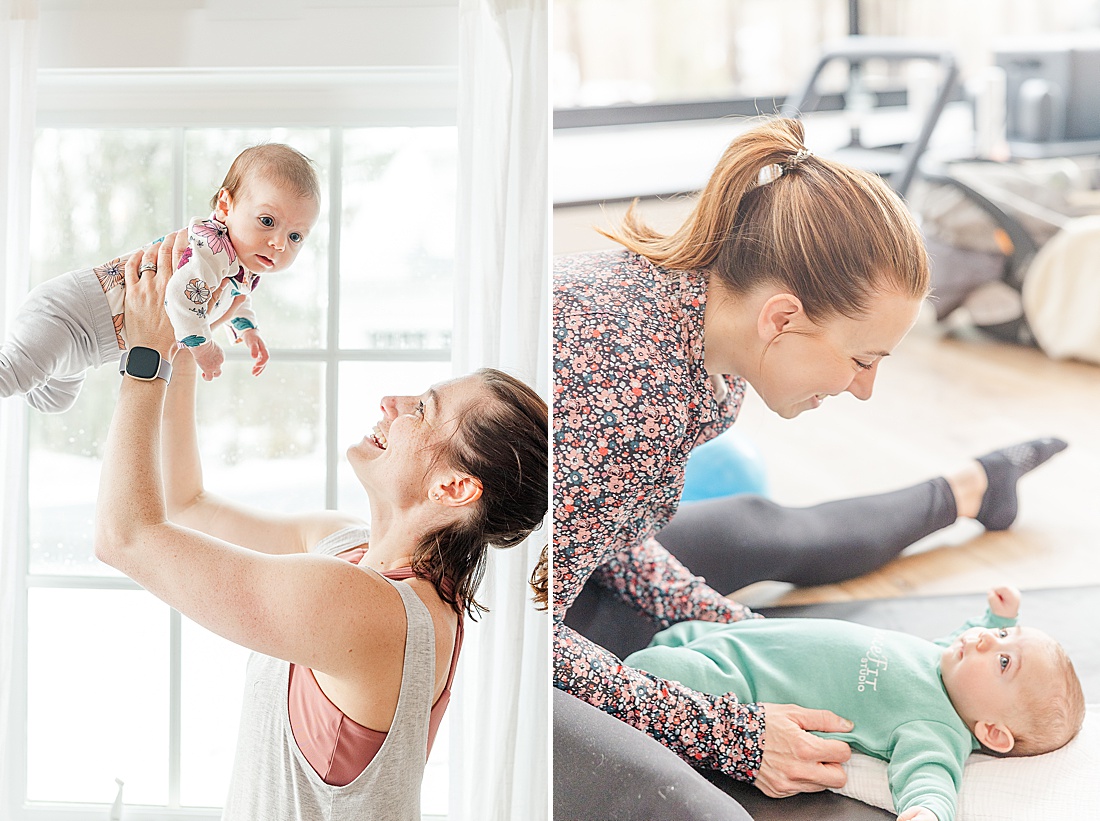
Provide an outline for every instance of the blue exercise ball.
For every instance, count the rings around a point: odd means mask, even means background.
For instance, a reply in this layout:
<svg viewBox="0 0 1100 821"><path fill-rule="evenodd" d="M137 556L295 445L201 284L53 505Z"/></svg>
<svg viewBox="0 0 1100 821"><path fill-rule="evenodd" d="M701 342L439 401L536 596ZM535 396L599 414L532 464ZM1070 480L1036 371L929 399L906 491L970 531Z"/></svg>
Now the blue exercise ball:
<svg viewBox="0 0 1100 821"><path fill-rule="evenodd" d="M685 482L681 501L685 503L738 494L767 495L766 474L762 456L758 448L743 434L733 427L715 438L695 448L689 457L685 472Z"/></svg>

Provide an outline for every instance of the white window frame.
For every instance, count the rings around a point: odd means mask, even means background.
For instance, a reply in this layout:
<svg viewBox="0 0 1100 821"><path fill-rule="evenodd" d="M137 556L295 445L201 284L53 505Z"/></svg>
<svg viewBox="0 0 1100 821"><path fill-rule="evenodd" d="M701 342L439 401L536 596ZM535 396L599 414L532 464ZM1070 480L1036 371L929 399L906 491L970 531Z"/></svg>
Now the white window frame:
<svg viewBox="0 0 1100 821"><path fill-rule="evenodd" d="M168 70L44 70L39 72L36 128L165 128L174 130L173 224L184 224L184 129L302 127L330 129L330 189L327 193L330 214L327 325L321 348L308 350L272 349L272 359L325 365L325 505L335 509L340 448L337 433L340 363L371 361L451 361L451 349L349 349L340 347L340 224L344 128L457 125L458 73L455 67L398 67L394 68ZM12 450L8 470L15 487L6 509L16 511L5 535L13 537L4 549L16 549L18 583L15 606L15 666L12 671L8 747L9 772L2 774L12 793L0 801L0 816L11 821L101 821L107 811L104 804L27 803L28 591L33 588L137 590L141 587L126 577L32 575L29 571L29 441L25 434ZM221 817L221 809L180 808L182 615L170 610L169 731L169 807L125 805L124 816L128 821L215 821ZM25 403L10 402L16 430L28 431ZM229 351L226 356L246 358L242 352Z"/></svg>

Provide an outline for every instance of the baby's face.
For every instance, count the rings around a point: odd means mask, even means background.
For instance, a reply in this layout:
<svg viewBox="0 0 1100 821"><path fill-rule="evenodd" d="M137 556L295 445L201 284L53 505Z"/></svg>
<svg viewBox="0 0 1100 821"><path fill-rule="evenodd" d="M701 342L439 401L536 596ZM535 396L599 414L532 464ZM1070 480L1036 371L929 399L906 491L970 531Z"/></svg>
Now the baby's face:
<svg viewBox="0 0 1100 821"><path fill-rule="evenodd" d="M260 274L282 271L291 266L319 215L319 203L312 197L303 197L274 183L260 180L249 182L233 199L223 190L219 198L219 212L227 227L234 247L242 264L250 271Z"/></svg>
<svg viewBox="0 0 1100 821"><path fill-rule="evenodd" d="M1057 681L1053 639L1038 630L1016 626L1007 628L971 628L959 636L941 655L940 668L945 687L956 710L972 728L975 721L1002 722L1011 727L1022 710L1026 710L1028 699L1042 692Z"/></svg>

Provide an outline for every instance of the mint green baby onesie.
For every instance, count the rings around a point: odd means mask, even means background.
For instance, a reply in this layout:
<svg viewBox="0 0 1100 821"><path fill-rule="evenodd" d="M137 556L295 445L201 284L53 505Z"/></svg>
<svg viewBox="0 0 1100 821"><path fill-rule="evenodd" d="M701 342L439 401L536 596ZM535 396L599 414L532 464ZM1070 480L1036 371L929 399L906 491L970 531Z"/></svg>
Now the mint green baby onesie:
<svg viewBox="0 0 1100 821"><path fill-rule="evenodd" d="M953 821L959 783L965 758L980 745L952 706L938 669L942 650L962 632L974 625L993 628L1013 626L1016 620L997 617L987 610L984 619L971 621L950 636L933 642L907 634L843 621L823 619L752 619L729 624L698 621L683 622L657 634L648 648L628 656L623 663L709 694L735 693L742 702L790 703L816 709L827 709L854 722L854 730L843 734L819 734L844 740L856 750L887 761L890 786L898 815L915 805L929 808L942 821Z"/></svg>

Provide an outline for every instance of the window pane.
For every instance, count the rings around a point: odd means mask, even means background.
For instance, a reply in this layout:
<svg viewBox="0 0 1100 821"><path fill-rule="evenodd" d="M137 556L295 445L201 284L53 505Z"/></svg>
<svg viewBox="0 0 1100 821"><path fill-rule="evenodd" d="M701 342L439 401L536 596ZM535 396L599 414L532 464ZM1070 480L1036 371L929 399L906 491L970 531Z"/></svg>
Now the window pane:
<svg viewBox="0 0 1100 821"><path fill-rule="evenodd" d="M388 395L418 395L435 383L451 377L450 361L401 363L390 362L367 362L345 363L340 366L340 392L338 440L342 463L338 472L338 507L346 513L369 518L366 494L348 465L344 451L367 435L381 418L379 407L382 397Z"/></svg>
<svg viewBox="0 0 1100 821"><path fill-rule="evenodd" d="M253 302L259 321L259 327L268 347L297 348L317 348L325 340L328 270L329 129L230 130L222 129L195 129L186 131L186 220L196 217L207 217L211 214L210 198L217 193L234 158L247 147L266 142L282 142L300 151L314 162L321 184L321 208L319 218L292 267L285 271L261 277Z"/></svg>
<svg viewBox="0 0 1100 821"><path fill-rule="evenodd" d="M173 186L170 130L40 129L37 135L32 179L31 244L32 284L36 284L65 272L93 267L115 258L145 244L171 230Z"/></svg>
<svg viewBox="0 0 1100 821"><path fill-rule="evenodd" d="M127 803L163 804L167 802L168 750L168 608L143 591L33 589L29 590L28 723L28 800L108 803L114 798L116 776L124 781Z"/></svg>
<svg viewBox="0 0 1100 821"><path fill-rule="evenodd" d="M323 420L324 365L272 360L259 377L252 376L247 361L231 361L217 380L198 383L198 411L205 484L208 488L237 502L272 511L294 512L324 508L325 466Z"/></svg>
<svg viewBox="0 0 1100 821"><path fill-rule="evenodd" d="M860 24L864 34L878 36L929 37L947 41L954 48L963 77L973 77L984 68L993 64L995 45L1006 38L1039 36L1043 34L1077 32L1096 27L1100 22L1100 3L1095 0L1074 0L1070 2L1041 3L994 0L960 3L949 0L862 0L860 7Z"/></svg>
<svg viewBox="0 0 1100 821"><path fill-rule="evenodd" d="M181 803L185 806L222 806L227 794L235 751L241 707L244 696L245 666L250 651L214 634L184 618L182 622L182 728L181 751Z"/></svg>
<svg viewBox="0 0 1100 821"><path fill-rule="evenodd" d="M323 366L314 363L272 362L259 377L253 377L245 361L230 361L219 379L198 385L200 438L206 487L229 496L236 501L265 509L291 512L324 508ZM37 574L88 575L120 575L94 558L93 525L103 448L121 377L112 366L90 371L75 407L61 415L30 413L32 444L29 474L30 514L30 572Z"/></svg>
<svg viewBox="0 0 1100 821"><path fill-rule="evenodd" d="M106 366L88 372L83 388L74 406L64 414L29 413L31 445L29 465L29 569L32 574L95 575L120 575L117 571L95 559L93 541L94 510L98 491L102 454L118 391L120 377L115 367Z"/></svg>
<svg viewBox="0 0 1100 821"><path fill-rule="evenodd" d="M848 2L841 0L696 0L688 4L677 0L558 0L553 6L552 96L555 108L785 95L809 74L823 42L848 34Z"/></svg>
<svg viewBox="0 0 1100 821"><path fill-rule="evenodd" d="M346 348L418 349L449 349L452 320L456 173L456 128L450 127L352 129L345 132L341 254L340 346Z"/></svg>

